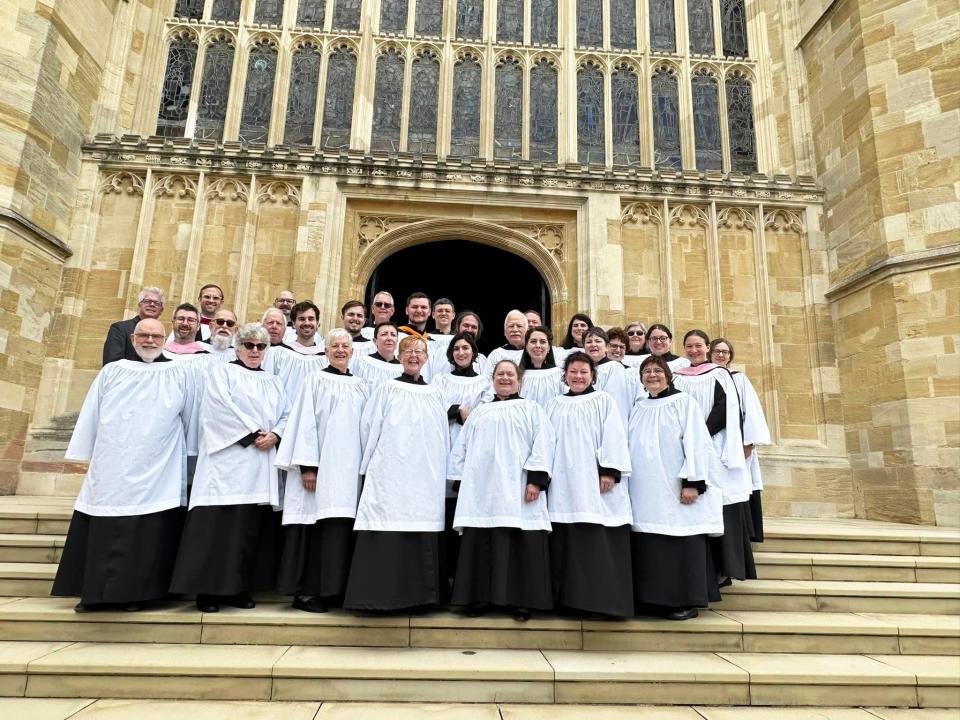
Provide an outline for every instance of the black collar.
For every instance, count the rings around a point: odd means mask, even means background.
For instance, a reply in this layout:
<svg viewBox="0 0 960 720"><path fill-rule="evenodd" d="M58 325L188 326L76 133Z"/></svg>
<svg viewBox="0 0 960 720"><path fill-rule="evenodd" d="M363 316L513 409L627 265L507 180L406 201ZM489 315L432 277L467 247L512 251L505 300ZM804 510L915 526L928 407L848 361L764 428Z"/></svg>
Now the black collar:
<svg viewBox="0 0 960 720"><path fill-rule="evenodd" d="M681 392L671 385L667 388L657 395L650 395L648 399L655 400L661 399L675 395Z"/></svg>
<svg viewBox="0 0 960 720"><path fill-rule="evenodd" d="M343 376L351 376L349 368L345 371L342 372L337 369L331 365L326 366L328 367L323 368L323 371L336 375Z"/></svg>
<svg viewBox="0 0 960 720"><path fill-rule="evenodd" d="M502 398L497 395L494 396L493 401L495 402L507 400L522 399L519 393L514 393L506 398Z"/></svg>
<svg viewBox="0 0 960 720"><path fill-rule="evenodd" d="M465 368L460 368L458 367L451 371L450 375L455 375L465 377L474 377L478 375L478 374L472 366L472 365Z"/></svg>
<svg viewBox="0 0 960 720"><path fill-rule="evenodd" d="M576 397L589 394L595 392L595 387L591 384L587 389L583 391L578 393L571 390L565 393L565 396Z"/></svg>
<svg viewBox="0 0 960 720"><path fill-rule="evenodd" d="M422 385L427 385L426 381L424 380L422 376L418 377L415 381L412 376L405 372L402 372L401 375L394 379L398 381L407 383L411 384Z"/></svg>
<svg viewBox="0 0 960 720"><path fill-rule="evenodd" d="M388 360L381 356L378 352L374 352L369 355L369 357L379 360L386 363L399 364L399 360L395 358Z"/></svg>
<svg viewBox="0 0 960 720"><path fill-rule="evenodd" d="M263 371L263 367L251 368L245 365L241 360L237 359L231 362L231 364L235 364L247 370L252 371Z"/></svg>

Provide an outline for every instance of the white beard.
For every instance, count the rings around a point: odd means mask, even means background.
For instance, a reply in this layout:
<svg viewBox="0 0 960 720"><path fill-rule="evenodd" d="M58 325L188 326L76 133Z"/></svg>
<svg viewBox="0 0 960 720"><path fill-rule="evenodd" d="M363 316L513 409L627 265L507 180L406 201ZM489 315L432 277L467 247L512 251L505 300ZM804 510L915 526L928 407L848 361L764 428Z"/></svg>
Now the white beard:
<svg viewBox="0 0 960 720"><path fill-rule="evenodd" d="M226 350L232 345L232 336L223 336L215 334L209 338L209 344L216 350L221 352Z"/></svg>
<svg viewBox="0 0 960 720"><path fill-rule="evenodd" d="M152 362L162 354L162 348L151 349L147 349L137 346L134 347L134 348L139 357L146 362Z"/></svg>

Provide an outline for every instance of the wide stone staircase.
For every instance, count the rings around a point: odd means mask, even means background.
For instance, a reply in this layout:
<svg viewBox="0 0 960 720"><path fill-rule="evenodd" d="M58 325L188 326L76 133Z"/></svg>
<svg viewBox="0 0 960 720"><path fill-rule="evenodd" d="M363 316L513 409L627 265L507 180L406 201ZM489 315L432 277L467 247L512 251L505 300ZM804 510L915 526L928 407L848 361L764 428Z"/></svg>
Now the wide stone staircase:
<svg viewBox="0 0 960 720"><path fill-rule="evenodd" d="M704 720L824 718L838 720L958 720L960 711L960 531L855 520L767 519L767 541L755 549L760 579L726 588L723 601L689 622L651 618L607 622L537 616L525 624L497 614L475 620L449 611L402 617L364 617L340 611L317 616L292 610L284 597L263 596L254 610L200 614L190 602L169 602L138 613L73 613L74 600L48 597L71 513L70 498L13 496L0 499L0 717L9 718L364 718L470 718L516 720L583 718L659 718L665 720Z"/></svg>

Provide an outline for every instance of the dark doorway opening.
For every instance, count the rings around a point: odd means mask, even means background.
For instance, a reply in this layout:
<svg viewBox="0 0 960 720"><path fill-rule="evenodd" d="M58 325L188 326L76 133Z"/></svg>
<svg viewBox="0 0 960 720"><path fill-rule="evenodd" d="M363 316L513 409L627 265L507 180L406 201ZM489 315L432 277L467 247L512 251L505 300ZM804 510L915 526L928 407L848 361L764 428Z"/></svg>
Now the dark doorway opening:
<svg viewBox="0 0 960 720"><path fill-rule="evenodd" d="M479 315L484 325L484 333L479 342L481 351L486 353L504 342L502 329L504 316L510 309L537 310L549 327L551 301L548 288L539 272L529 262L509 252L486 245L464 240L447 240L423 244L401 250L384 260L376 269L367 284L365 302L369 308L376 291L387 290L393 295L396 307L394 320L401 324L406 321L405 308L406 296L415 291L425 292L433 300L442 297L451 298L458 312L469 308Z"/></svg>

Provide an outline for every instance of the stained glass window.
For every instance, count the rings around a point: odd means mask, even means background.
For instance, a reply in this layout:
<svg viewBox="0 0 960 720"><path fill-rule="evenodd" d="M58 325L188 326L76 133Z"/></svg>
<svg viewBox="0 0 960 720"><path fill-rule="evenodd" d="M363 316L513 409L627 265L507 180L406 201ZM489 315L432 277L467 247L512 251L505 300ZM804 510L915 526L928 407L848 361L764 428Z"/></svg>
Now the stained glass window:
<svg viewBox="0 0 960 720"><path fill-rule="evenodd" d="M297 18L297 25L322 28L324 24L325 14L326 0L299 0Z"/></svg>
<svg viewBox="0 0 960 720"><path fill-rule="evenodd" d="M557 148L558 126L557 119L558 97L558 74L556 69L545 59L538 62L530 72L530 159L536 161L556 162L557 158Z"/></svg>
<svg viewBox="0 0 960 720"><path fill-rule="evenodd" d="M211 15L212 20L217 21L222 21L235 23L239 21L241 0L214 0Z"/></svg>
<svg viewBox="0 0 960 720"><path fill-rule="evenodd" d="M676 52L676 38L674 8L674 0L649 0L650 43L652 51L669 52Z"/></svg>
<svg viewBox="0 0 960 720"><path fill-rule="evenodd" d="M688 32L690 53L713 55L715 50L713 23L713 11L712 0L687 0Z"/></svg>
<svg viewBox="0 0 960 720"><path fill-rule="evenodd" d="M370 148L377 151L398 152L400 141L404 72L404 59L396 49L391 48L377 59L374 97L373 128Z"/></svg>
<svg viewBox="0 0 960 720"><path fill-rule="evenodd" d="M494 120L494 158L513 159L522 156L523 74L520 64L516 59L508 57L496 68L495 77L496 90Z"/></svg>
<svg viewBox="0 0 960 720"><path fill-rule="evenodd" d="M747 79L740 75L735 75L726 80L726 96L731 162L731 170L750 174L757 171L757 162L751 85Z"/></svg>
<svg viewBox="0 0 960 720"><path fill-rule="evenodd" d="M613 163L617 165L638 165L640 161L639 116L638 108L639 98L639 83L637 75L631 68L622 65L616 69L611 78L613 126Z"/></svg>
<svg viewBox="0 0 960 720"><path fill-rule="evenodd" d="M700 71L692 77L692 93L695 149L696 155L696 166L698 170L722 170L722 160L721 131L719 109L719 87L716 79L705 71Z"/></svg>
<svg viewBox="0 0 960 720"><path fill-rule="evenodd" d="M594 63L588 62L577 73L577 122L578 144L578 161L582 164L605 164L604 106L604 74Z"/></svg>
<svg viewBox="0 0 960 720"><path fill-rule="evenodd" d="M284 143L292 145L311 145L313 141L314 124L321 56L314 46L306 46L299 49L293 54L292 59L284 135Z"/></svg>
<svg viewBox="0 0 960 720"><path fill-rule="evenodd" d="M497 7L497 42L523 43L523 17L524 13L523 0L498 0Z"/></svg>
<svg viewBox="0 0 960 720"><path fill-rule="evenodd" d="M603 4L602 0L577 0L577 46L582 47L600 47L603 43Z"/></svg>
<svg viewBox="0 0 960 720"><path fill-rule="evenodd" d="M558 13L556 0L531 0L531 40L532 44L553 45L557 44L557 21Z"/></svg>
<svg viewBox="0 0 960 720"><path fill-rule="evenodd" d="M195 139L222 141L234 55L234 49L227 39L217 38L206 49L196 121Z"/></svg>
<svg viewBox="0 0 960 720"><path fill-rule="evenodd" d="M320 148L327 150L347 149L350 144L355 79L357 66L357 59L347 46L339 46L329 56L326 82Z"/></svg>
<svg viewBox="0 0 960 720"><path fill-rule="evenodd" d="M656 168L681 168L678 82L676 76L668 70L661 68L654 75L652 81L653 126L654 134L654 163Z"/></svg>
<svg viewBox="0 0 960 720"><path fill-rule="evenodd" d="M359 30L360 26L361 0L335 0L333 16L332 28L336 30Z"/></svg>
<svg viewBox="0 0 960 720"><path fill-rule="evenodd" d="M407 148L409 152L420 154L432 154L436 152L438 93L440 66L437 57L430 53L423 53L414 59L411 70L411 94L409 115Z"/></svg>
<svg viewBox="0 0 960 720"><path fill-rule="evenodd" d="M481 84L482 74L479 62L472 55L468 54L454 66L453 83L453 106L452 110L453 120L451 138L451 155L463 157L479 157Z"/></svg>
<svg viewBox="0 0 960 720"><path fill-rule="evenodd" d="M204 0L177 0L174 12L174 16L179 18L200 19L202 18L204 6Z"/></svg>
<svg viewBox="0 0 960 720"><path fill-rule="evenodd" d="M158 117L156 135L168 137L184 137L198 49L196 44L190 37L181 37L172 41L169 48Z"/></svg>
<svg viewBox="0 0 960 720"><path fill-rule="evenodd" d="M266 142L269 128L272 107L274 83L277 61L277 50L265 41L256 44L250 51L247 66L246 86L242 108L239 135L239 140L246 142Z"/></svg>
<svg viewBox="0 0 960 720"><path fill-rule="evenodd" d="M442 22L443 5L442 0L416 0L415 17L415 32L418 35L431 36L439 36L441 32Z"/></svg>
<svg viewBox="0 0 960 720"><path fill-rule="evenodd" d="M406 29L407 15L407 8L408 4L407 0L381 0L380 29L381 32L395 33L404 33Z"/></svg>
<svg viewBox="0 0 960 720"><path fill-rule="evenodd" d="M280 25L282 21L283 9L283 0L256 0L254 19L255 23Z"/></svg>
<svg viewBox="0 0 960 720"><path fill-rule="evenodd" d="M745 7L743 0L721 0L720 6L723 49L724 56L731 57L749 57L748 50Z"/></svg>
<svg viewBox="0 0 960 720"><path fill-rule="evenodd" d="M483 35L483 12L484 0L456 0L456 37L466 39L481 40Z"/></svg>
<svg viewBox="0 0 960 720"><path fill-rule="evenodd" d="M610 27L611 43L614 48L635 50L637 46L636 5L636 0L610 0L610 10L611 18Z"/></svg>

